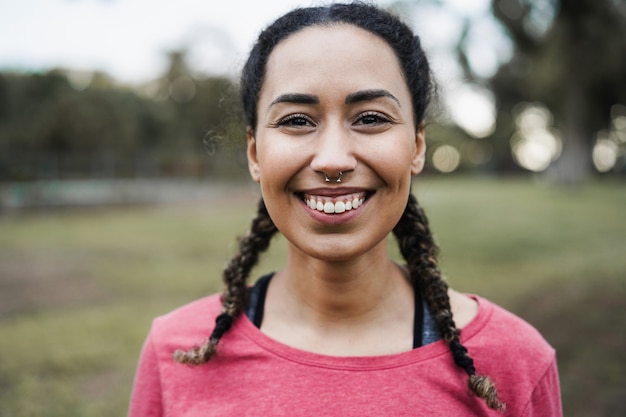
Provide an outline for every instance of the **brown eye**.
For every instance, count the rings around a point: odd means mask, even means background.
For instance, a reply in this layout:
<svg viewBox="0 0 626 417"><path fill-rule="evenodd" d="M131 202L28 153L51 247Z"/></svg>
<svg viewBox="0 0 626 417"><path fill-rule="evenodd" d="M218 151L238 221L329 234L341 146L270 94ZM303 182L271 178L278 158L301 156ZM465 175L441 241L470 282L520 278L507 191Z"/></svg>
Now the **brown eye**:
<svg viewBox="0 0 626 417"><path fill-rule="evenodd" d="M379 113L364 113L357 119L356 124L365 125L374 125L383 124L391 122L391 120L383 115Z"/></svg>
<svg viewBox="0 0 626 417"><path fill-rule="evenodd" d="M302 114L294 114L286 117L281 120L278 125L282 127L294 127L296 128L301 127L305 127L313 125L309 118Z"/></svg>

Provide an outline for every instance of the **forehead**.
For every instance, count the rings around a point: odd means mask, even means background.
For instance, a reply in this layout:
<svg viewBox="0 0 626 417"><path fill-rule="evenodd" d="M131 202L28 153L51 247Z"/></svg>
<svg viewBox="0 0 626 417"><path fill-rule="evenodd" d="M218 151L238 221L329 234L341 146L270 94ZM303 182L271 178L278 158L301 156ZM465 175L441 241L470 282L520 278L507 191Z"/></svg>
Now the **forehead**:
<svg viewBox="0 0 626 417"><path fill-rule="evenodd" d="M287 91L300 92L323 88L335 91L358 90L366 88L385 88L399 95L403 93L408 94L408 89L398 60L392 48L380 37L363 29L347 24L309 27L289 36L278 44L271 53L267 63L265 79L261 95L273 95Z"/></svg>

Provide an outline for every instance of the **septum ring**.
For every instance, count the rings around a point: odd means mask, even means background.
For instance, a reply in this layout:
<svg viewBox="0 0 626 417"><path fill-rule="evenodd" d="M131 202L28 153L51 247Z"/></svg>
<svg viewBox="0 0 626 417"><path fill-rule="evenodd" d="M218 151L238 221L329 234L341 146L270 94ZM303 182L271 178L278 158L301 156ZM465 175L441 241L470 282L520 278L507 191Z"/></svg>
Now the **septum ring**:
<svg viewBox="0 0 626 417"><path fill-rule="evenodd" d="M324 171L324 176L325 182L329 182L332 180L330 179L335 179L335 182L340 184L343 173L342 171L339 171L338 175L335 177L329 177L327 173L325 172Z"/></svg>

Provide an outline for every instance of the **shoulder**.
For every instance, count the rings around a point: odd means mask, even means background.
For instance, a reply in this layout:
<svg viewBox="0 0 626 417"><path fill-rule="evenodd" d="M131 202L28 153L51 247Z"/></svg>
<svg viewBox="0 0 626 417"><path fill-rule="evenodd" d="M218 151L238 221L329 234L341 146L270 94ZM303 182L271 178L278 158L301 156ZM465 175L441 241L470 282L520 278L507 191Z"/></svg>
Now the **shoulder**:
<svg viewBox="0 0 626 417"><path fill-rule="evenodd" d="M215 294L194 301L184 305L164 315L157 317L153 321L150 333L153 343L161 346L165 344L179 347L182 346L191 346L201 343L210 333L214 325L216 316L221 312L221 307L220 294Z"/></svg>
<svg viewBox="0 0 626 417"><path fill-rule="evenodd" d="M472 347L479 352L485 352L490 358L500 358L505 361L510 360L513 354L517 357L518 363L531 362L535 364L542 363L546 365L553 360L555 354L554 350L537 329L523 319L486 299L476 296L472 297L478 301L479 309L478 315L468 326L462 330L462 342Z"/></svg>
<svg viewBox="0 0 626 417"><path fill-rule="evenodd" d="M537 354L546 355L550 357L554 355L554 350L543 337L537 329L523 319L511 312L497 305L486 299L479 297L473 297L478 301L479 307L479 320L481 327L475 330L475 335L485 343L512 351L526 352L529 354Z"/></svg>
<svg viewBox="0 0 626 417"><path fill-rule="evenodd" d="M474 297L479 303L479 312L475 320L462 330L462 342L468 349L475 362L477 372L491 376L507 404L507 409L511 405L513 410L521 410L533 401L533 397L549 381L556 378L557 384L550 394L558 403L558 381L555 350L533 326L518 316L481 297Z"/></svg>
<svg viewBox="0 0 626 417"><path fill-rule="evenodd" d="M172 355L177 348L187 348L197 344L207 337L207 332L212 328L215 317L220 311L220 295L213 295L190 303L153 320L152 326L143 346L137 367L129 409L129 416L149 416L160 415L164 404L164 398L172 395L174 387L189 388L185 381L192 380L186 373L191 372L192 367L184 367L174 363Z"/></svg>

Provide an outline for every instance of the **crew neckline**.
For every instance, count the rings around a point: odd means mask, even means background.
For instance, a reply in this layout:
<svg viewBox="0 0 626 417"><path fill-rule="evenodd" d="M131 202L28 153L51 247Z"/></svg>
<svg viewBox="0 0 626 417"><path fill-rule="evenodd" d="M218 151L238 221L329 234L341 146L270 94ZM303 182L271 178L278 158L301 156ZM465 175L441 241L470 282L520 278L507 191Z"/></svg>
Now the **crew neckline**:
<svg viewBox="0 0 626 417"><path fill-rule="evenodd" d="M380 369L386 369L404 366L427 360L440 355L449 354L450 350L443 340L438 341L404 352L395 354L371 356L335 356L316 353L293 347L271 338L254 325L244 313L234 324L234 330L239 331L254 344L271 354L279 357L287 361L303 365L333 369L361 371ZM468 295L478 303L478 313L461 331L461 342L466 343L478 333L486 324L493 311L493 305L486 300L476 295Z"/></svg>

